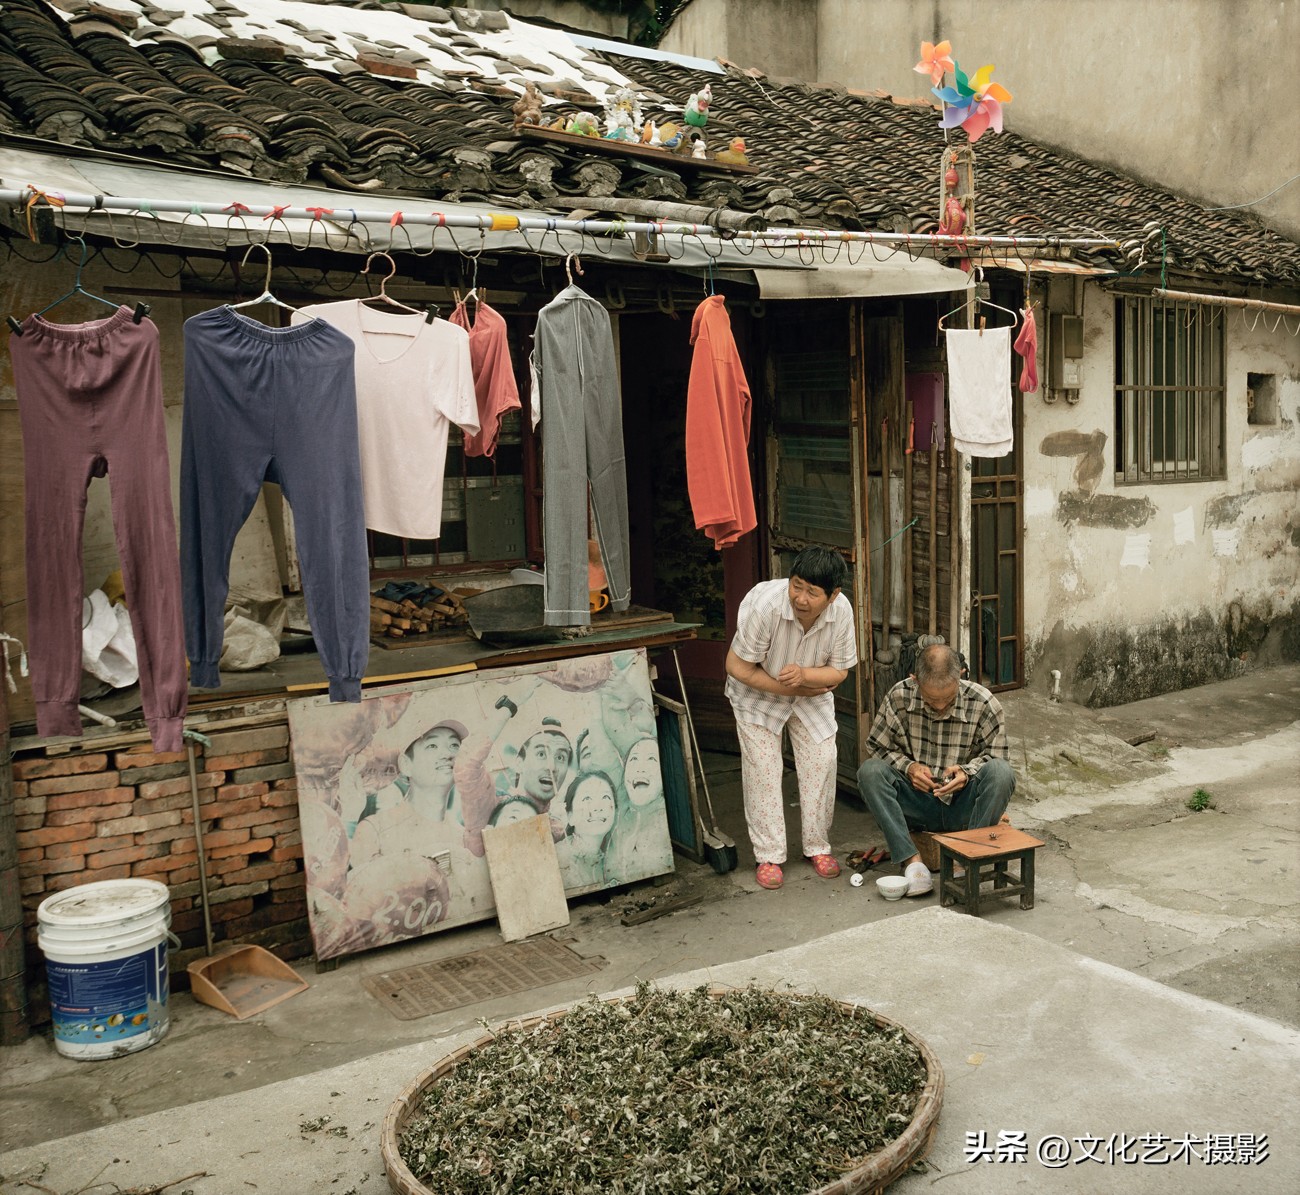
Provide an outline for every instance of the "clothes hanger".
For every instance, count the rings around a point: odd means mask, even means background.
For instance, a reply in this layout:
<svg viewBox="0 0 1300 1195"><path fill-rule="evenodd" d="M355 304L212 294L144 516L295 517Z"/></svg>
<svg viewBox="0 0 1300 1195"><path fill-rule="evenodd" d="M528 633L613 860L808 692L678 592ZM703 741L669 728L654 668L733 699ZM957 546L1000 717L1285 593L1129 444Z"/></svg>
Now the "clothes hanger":
<svg viewBox="0 0 1300 1195"><path fill-rule="evenodd" d="M1020 323L1020 315L1016 312L982 297L976 292L973 296L973 301L977 309L981 307L989 307L1002 312L1011 317L1013 328ZM966 310L967 305L965 302L938 318L938 330L945 331L944 321L953 315ZM978 272L982 280L982 270ZM983 332L983 326L979 331Z"/></svg>
<svg viewBox="0 0 1300 1195"><path fill-rule="evenodd" d="M94 294L85 289L81 284L82 273L89 256L89 248L83 236L75 236L68 239L81 244L81 255L77 268L73 287L67 292L36 313L38 317L71 298L79 296L87 298L117 310L122 304ZM150 305L142 303L136 303L131 320L137 324L151 311ZM7 322L15 335L23 336L22 324L12 316L7 316Z"/></svg>
<svg viewBox="0 0 1300 1195"><path fill-rule="evenodd" d="M263 293L254 298L225 305L231 310L258 305L264 303L269 303L290 311L298 310L276 297L271 290L271 281L273 261L269 247L264 242L253 242L248 247L240 263L241 267L247 263L249 256L254 249L260 249L266 254L266 272Z"/></svg>
<svg viewBox="0 0 1300 1195"><path fill-rule="evenodd" d="M377 251L369 255L360 273L369 274L371 265L375 258L381 257L387 261L391 267L389 272L381 278L379 291L377 295L365 296L359 301L363 304L372 300L379 300L410 313L424 316L427 323L432 323L437 313L437 307L429 307L422 311L398 300L386 293L386 283L397 274L396 262L387 251Z"/></svg>
<svg viewBox="0 0 1300 1195"><path fill-rule="evenodd" d="M569 285L575 285L573 277L574 269L580 277L585 274L580 261L579 255L575 253L571 253L566 256L565 263L566 274Z"/></svg>

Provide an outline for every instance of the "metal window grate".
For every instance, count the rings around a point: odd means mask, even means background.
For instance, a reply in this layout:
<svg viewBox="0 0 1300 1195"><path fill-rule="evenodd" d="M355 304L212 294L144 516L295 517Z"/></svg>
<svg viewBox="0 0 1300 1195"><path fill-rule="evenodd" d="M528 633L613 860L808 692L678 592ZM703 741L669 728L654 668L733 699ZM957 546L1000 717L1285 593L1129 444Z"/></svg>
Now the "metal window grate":
<svg viewBox="0 0 1300 1195"><path fill-rule="evenodd" d="M1116 482L1124 484L1146 484L1218 479L1225 475L1223 443L1225 402L1223 319L1220 310L1200 304L1123 295L1116 299L1115 336L1115 416Z"/></svg>

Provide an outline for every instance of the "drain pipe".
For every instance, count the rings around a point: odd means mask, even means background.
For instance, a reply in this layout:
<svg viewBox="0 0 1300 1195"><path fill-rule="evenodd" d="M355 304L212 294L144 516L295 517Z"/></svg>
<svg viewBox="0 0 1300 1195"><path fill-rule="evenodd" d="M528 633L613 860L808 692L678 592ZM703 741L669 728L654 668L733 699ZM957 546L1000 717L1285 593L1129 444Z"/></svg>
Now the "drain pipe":
<svg viewBox="0 0 1300 1195"><path fill-rule="evenodd" d="M183 734L187 752L194 828L199 872L201 901L205 933L206 955L210 957L213 952L213 939L206 868L206 862L201 821L194 743L199 743L206 749L211 747L211 741L204 735L194 730L186 729Z"/></svg>

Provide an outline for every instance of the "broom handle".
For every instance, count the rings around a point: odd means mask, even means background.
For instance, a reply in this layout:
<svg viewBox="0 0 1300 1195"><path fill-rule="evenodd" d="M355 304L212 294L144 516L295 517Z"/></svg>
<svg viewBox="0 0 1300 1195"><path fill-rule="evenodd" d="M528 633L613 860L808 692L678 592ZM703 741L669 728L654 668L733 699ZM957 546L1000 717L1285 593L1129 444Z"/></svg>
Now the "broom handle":
<svg viewBox="0 0 1300 1195"><path fill-rule="evenodd" d="M717 823L712 804L705 771L696 736L677 650L674 646L671 651L677 673L683 706L686 712L686 718L696 764L700 777L710 815L710 828L716 830Z"/></svg>
<svg viewBox="0 0 1300 1195"><path fill-rule="evenodd" d="M195 758L194 740L198 740L208 747L212 746L210 740L197 732L187 730L182 733L186 743L194 825L200 883L200 892L205 931L206 953L211 957L213 950L213 943L205 853L202 830Z"/></svg>

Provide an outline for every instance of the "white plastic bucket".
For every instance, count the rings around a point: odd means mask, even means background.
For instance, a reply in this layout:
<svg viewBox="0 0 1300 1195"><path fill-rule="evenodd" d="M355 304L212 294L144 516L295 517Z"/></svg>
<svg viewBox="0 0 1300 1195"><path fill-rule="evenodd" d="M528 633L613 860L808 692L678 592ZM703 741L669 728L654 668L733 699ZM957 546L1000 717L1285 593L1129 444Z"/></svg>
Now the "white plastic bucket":
<svg viewBox="0 0 1300 1195"><path fill-rule="evenodd" d="M96 1060L135 1052L161 1040L168 1028L169 967L167 953L171 917L169 891L161 882L144 879L115 879L77 886L43 900L38 909L38 942L45 957L56 1052L78 1060Z"/></svg>

